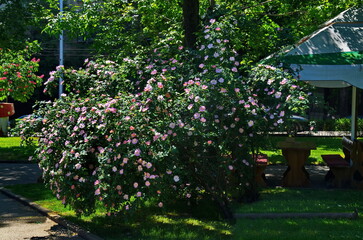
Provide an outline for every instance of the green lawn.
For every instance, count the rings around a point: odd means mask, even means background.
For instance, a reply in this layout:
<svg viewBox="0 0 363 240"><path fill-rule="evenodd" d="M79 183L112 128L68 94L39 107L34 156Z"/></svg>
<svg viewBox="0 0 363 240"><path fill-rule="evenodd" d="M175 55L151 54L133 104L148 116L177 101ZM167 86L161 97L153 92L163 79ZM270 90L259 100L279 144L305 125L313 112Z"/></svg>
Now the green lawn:
<svg viewBox="0 0 363 240"><path fill-rule="evenodd" d="M1 161L14 162L19 162L28 161L29 156L33 155L34 149L35 148L26 146L21 146L21 141L20 137L0 137L0 163Z"/></svg>
<svg viewBox="0 0 363 240"><path fill-rule="evenodd" d="M77 217L75 213L68 208L64 207L61 202L54 197L49 190L45 189L43 184L28 184L9 186L7 188L17 194L25 197L46 208L56 212L71 221L107 240L126 239L198 239L214 240L215 239L231 239L233 227L230 225L213 217L205 218L197 218L190 215L190 209L183 208L186 212L180 210L180 205L176 208L171 209L149 208L142 209L138 214L133 217L108 217L101 207L96 213L88 217ZM193 210L194 215L201 215L200 211L205 211L205 205Z"/></svg>
<svg viewBox="0 0 363 240"><path fill-rule="evenodd" d="M238 240L247 239L292 239L296 240L333 239L363 239L362 231L363 227L363 220L360 216L357 220L343 219L322 219L324 218L311 219L239 219L234 227L233 238ZM236 207L236 212L241 213L285 213L320 212L318 213L345 212L352 213L356 208L361 215L363 208L362 202L363 196L363 191L329 189L331 190L317 189L291 189L279 188L277 189L264 189L261 193L260 200L251 204Z"/></svg>
<svg viewBox="0 0 363 240"><path fill-rule="evenodd" d="M209 216L201 217L201 211L206 211L204 206L193 208L191 213L187 208L167 209L162 212L158 209L149 208L141 210L136 218L114 218L106 217L104 212L100 210L95 214L89 217L77 218L72 210L63 207L42 184L29 184L8 187L11 191L32 200L41 205L56 212L107 240L122 239L227 239L235 240L266 239L272 240L289 239L313 240L324 239L362 239L363 219L359 218L355 220L345 219L256 219L240 219L233 225ZM363 191L346 190L294 189L276 188L278 189L263 189L259 200L252 203L234 206L235 213L248 213L321 212L353 212L356 208L359 213L363 212L362 200L363 196Z"/></svg>

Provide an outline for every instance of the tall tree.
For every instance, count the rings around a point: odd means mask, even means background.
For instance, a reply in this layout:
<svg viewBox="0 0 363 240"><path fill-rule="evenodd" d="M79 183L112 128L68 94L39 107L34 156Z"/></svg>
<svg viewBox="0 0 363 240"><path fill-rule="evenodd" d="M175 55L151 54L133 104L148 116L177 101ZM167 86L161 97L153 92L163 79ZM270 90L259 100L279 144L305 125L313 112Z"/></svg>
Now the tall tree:
<svg viewBox="0 0 363 240"><path fill-rule="evenodd" d="M16 48L20 49L24 47L27 40L32 40L35 27L38 23L37 24L36 18L40 16L42 8L41 0L0 0L0 48Z"/></svg>
<svg viewBox="0 0 363 240"><path fill-rule="evenodd" d="M199 31L200 22L199 11L199 0L184 0L183 3L183 20L184 34L185 32L184 39L184 44L185 46L193 49L195 46L197 39L197 34Z"/></svg>
<svg viewBox="0 0 363 240"><path fill-rule="evenodd" d="M172 39L175 44L183 44L188 47L194 48L197 37L201 31L200 22L213 18L223 17L230 27L224 32L231 40L240 54L244 56L243 63L255 62L264 57L278 50L281 46L293 43L300 38L316 29L322 23L347 8L361 4L362 0L308 0L304 1L290 0L250 0L236 1L228 0L224 1L218 0L185 0L181 1L175 0L164 1L152 0L124 0L96 1L84 0L82 5L72 6L60 17L56 8L58 1L54 0L48 0L55 9L54 13L47 12L48 25L46 31L56 33L61 29L67 29L67 33L92 39L95 47L99 53L108 54L113 54L124 57L137 54L140 49L148 49L153 48L167 39Z"/></svg>

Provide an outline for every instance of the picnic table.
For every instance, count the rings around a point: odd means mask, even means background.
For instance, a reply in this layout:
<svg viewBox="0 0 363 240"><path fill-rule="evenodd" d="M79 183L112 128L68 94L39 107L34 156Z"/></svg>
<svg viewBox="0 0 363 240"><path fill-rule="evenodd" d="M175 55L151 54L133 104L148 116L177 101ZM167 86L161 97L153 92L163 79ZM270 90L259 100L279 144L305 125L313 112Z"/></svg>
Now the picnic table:
<svg viewBox="0 0 363 240"><path fill-rule="evenodd" d="M280 148L288 166L283 176L282 182L283 186L290 187L304 187L309 185L310 183L309 173L306 170L304 165L310 155L311 150L316 149L315 144L310 142L299 142L294 139L296 138L288 138L284 141L277 143L278 148Z"/></svg>

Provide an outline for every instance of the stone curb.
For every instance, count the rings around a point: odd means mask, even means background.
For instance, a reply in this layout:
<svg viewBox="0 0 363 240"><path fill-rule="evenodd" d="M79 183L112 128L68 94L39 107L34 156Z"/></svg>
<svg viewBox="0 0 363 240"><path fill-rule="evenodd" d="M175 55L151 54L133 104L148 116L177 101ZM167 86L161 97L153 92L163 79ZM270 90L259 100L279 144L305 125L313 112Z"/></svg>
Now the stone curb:
<svg viewBox="0 0 363 240"><path fill-rule="evenodd" d="M0 187L0 192L13 199L18 201L24 205L28 206L43 215L47 217L53 221L59 224L65 228L70 230L76 233L81 237L86 240L104 240L98 236L93 234L88 231L85 230L73 223L66 220L54 212L42 207L35 203L21 196L17 195L6 189L2 187Z"/></svg>

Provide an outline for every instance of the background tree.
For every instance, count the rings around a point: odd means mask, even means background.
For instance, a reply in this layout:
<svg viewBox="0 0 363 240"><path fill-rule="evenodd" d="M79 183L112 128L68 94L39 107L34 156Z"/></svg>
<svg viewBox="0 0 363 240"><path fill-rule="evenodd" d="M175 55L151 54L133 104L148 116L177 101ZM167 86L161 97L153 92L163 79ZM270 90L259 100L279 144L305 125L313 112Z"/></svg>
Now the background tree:
<svg viewBox="0 0 363 240"><path fill-rule="evenodd" d="M116 0L106 1L93 1L85 0L81 5L70 6L61 19L57 11L57 0L48 0L56 11L47 13L48 24L46 31L50 33L58 33L60 29L66 29L70 35L91 38L94 43L94 47L97 53L122 57L134 55L144 49L148 49L171 38L177 43L181 44L185 43L187 47L193 47L195 35L204 30L198 28L201 21L207 21L211 18L218 18L222 16L231 24L226 32L239 53L244 56L243 63L255 62L276 51L282 46L294 43L299 39L315 30L319 25L340 12L352 6L361 5L362 0L347 0L343 1L333 0L308 1L284 0L254 0L232 1L189 0L181 1L173 0L167 1L147 0L135 1L131 0L125 1Z"/></svg>
<svg viewBox="0 0 363 240"><path fill-rule="evenodd" d="M26 41L31 41L38 37L37 32L39 33L40 31L38 27L40 17L43 11L43 5L41 0L0 0L0 48L21 49L26 46Z"/></svg>

